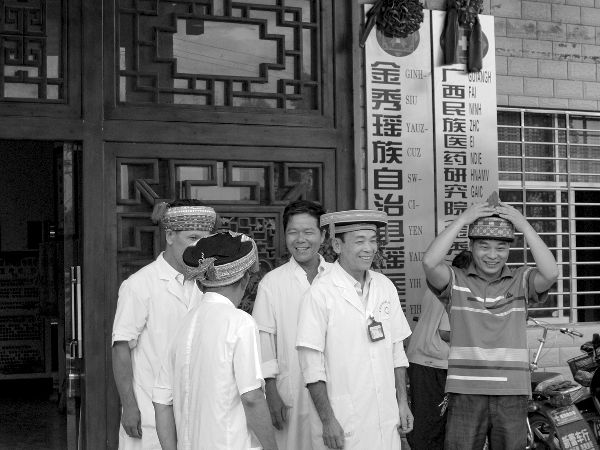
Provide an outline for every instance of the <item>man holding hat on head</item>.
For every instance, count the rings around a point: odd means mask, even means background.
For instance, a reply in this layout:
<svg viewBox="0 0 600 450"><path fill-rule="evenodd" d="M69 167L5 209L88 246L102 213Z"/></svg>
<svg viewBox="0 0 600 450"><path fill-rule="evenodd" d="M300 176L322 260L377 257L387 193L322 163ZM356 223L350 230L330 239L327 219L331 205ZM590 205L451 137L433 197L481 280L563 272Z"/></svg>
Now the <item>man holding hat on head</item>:
<svg viewBox="0 0 600 450"><path fill-rule="evenodd" d="M407 433L412 429L412 416L407 403L405 377L408 364L402 341L410 335L410 329L401 308L396 288L389 278L369 269L378 248L377 229L387 225L387 216L383 211L353 210L321 215L321 226L328 227L333 247L338 259L329 270L312 284L301 304L296 341L302 372L316 410L311 422L314 449L331 449L362 450L366 449L399 450L401 445L400 432Z"/></svg>
<svg viewBox="0 0 600 450"><path fill-rule="evenodd" d="M240 233L224 232L204 238L184 252L183 258L188 267L188 277L195 279L204 287L204 298L181 322L178 331L168 348L153 390L153 396L158 434L163 450L189 449L240 450L259 448L258 439L264 450L277 450L267 404L262 389L263 380L259 350L258 331L252 316L237 308L242 299L252 273L258 269L258 257L256 245L252 239Z"/></svg>
<svg viewBox="0 0 600 450"><path fill-rule="evenodd" d="M152 404L152 388L168 343L175 333L184 315L201 300L202 294L193 280L184 279L185 267L181 256L186 248L214 231L217 215L213 208L205 206L196 200L179 200L171 204L161 203L156 205L152 218L164 228L166 239L166 248L153 262L142 268L123 282L120 288L112 335L112 349L113 371L122 406L121 425L119 432L119 450L161 449L155 427L154 410Z"/></svg>
<svg viewBox="0 0 600 450"><path fill-rule="evenodd" d="M556 262L551 252L522 214L510 205L489 199L487 203L474 204L449 225L432 243L424 255L423 262L429 287L447 307L450 316L451 334L446 391L449 395L445 450L481 450L487 435L492 449L515 450L525 448L527 436L526 418L528 397L531 393L526 329L527 303L544 301L558 274ZM468 226L472 262L464 269L449 266L444 260L456 237L464 226ZM537 268L525 266L510 270L506 265L515 228L521 232L533 255Z"/></svg>

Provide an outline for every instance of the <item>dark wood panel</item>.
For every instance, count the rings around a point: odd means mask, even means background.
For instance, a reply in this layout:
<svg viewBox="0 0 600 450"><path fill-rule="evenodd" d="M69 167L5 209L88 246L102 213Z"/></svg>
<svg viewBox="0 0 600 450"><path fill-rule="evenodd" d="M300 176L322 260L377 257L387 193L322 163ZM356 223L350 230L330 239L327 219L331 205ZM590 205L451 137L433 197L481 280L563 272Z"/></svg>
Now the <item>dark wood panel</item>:
<svg viewBox="0 0 600 450"><path fill-rule="evenodd" d="M73 119L41 117L9 117L0 115L0 139L28 139L51 140L81 140L85 134L87 126L81 119Z"/></svg>
<svg viewBox="0 0 600 450"><path fill-rule="evenodd" d="M336 147L345 140L342 136L343 130L291 128L264 126L247 126L220 124L197 124L183 123L171 124L163 122L131 122L110 120L104 123L104 138L108 141L133 142L178 142L203 144L208 143L232 145L297 146L300 142L303 147Z"/></svg>

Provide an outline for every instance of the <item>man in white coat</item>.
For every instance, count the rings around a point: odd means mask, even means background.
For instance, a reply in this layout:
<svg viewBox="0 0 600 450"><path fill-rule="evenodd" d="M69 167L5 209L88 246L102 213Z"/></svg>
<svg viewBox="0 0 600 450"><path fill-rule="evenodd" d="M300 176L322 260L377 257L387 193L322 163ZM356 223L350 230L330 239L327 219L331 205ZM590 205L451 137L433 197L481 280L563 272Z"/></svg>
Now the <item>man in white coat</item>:
<svg viewBox="0 0 600 450"><path fill-rule="evenodd" d="M184 315L201 300L202 294L193 280L186 280L182 254L185 249L213 231L216 224L216 213L213 208L208 207L195 200L179 200L171 204L161 203L156 205L152 218L165 229L166 248L155 260L132 275L121 284L112 335L112 350L113 372L122 407L121 422L119 433L119 450L161 450L155 427L155 419L152 401L152 389L169 341L174 335Z"/></svg>
<svg viewBox="0 0 600 450"><path fill-rule="evenodd" d="M378 248L377 229L387 224L387 216L384 212L365 210L354 210L326 214L321 217L321 226L328 226L333 248L339 258L328 271L312 284L301 304L296 342L302 373L318 415L311 420L314 448L357 450L373 449L382 450L399 450L401 445L400 433L408 433L412 428L413 418L408 406L406 392L406 368L408 364L402 341L410 335L410 329L403 314L395 286L387 277L369 269Z"/></svg>
<svg viewBox="0 0 600 450"><path fill-rule="evenodd" d="M189 275L203 285L205 294L201 302L186 316L168 350L160 370L153 392L158 434L163 450L247 450L261 446L265 450L277 450L268 410L262 387L262 378L258 345L258 331L255 323L249 314L237 308L248 284L251 272L256 271L258 255L256 245L252 239L243 234L228 232L206 237L184 252L184 261L190 266ZM261 442L252 442L255 436Z"/></svg>
<svg viewBox="0 0 600 450"><path fill-rule="evenodd" d="M287 249L291 256L288 262L266 274L260 282L253 310L253 316L258 325L261 344L262 364L266 395L278 445L280 450L312 450L309 415L311 401L301 375L295 343L299 307L304 294L314 280L321 276L331 264L326 262L318 252L325 237L319 226L320 216L326 212L320 204L304 200L299 200L291 203L284 209L283 222Z"/></svg>

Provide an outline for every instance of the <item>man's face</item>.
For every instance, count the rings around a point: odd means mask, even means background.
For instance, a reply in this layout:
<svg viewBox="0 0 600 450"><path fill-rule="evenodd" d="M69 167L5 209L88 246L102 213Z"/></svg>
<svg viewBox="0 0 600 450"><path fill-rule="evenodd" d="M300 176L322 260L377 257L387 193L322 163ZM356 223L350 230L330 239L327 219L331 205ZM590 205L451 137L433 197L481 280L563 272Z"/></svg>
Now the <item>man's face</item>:
<svg viewBox="0 0 600 450"><path fill-rule="evenodd" d="M507 260L509 255L510 243L505 241L477 239L471 242L471 246L473 261L477 269L484 278L491 279L495 279L499 275Z"/></svg>
<svg viewBox="0 0 600 450"><path fill-rule="evenodd" d="M344 240L339 239L335 239L333 245L334 251L339 254L339 263L346 271L358 280L360 279L365 271L369 270L378 247L377 242L377 233L373 230L360 230L344 233Z"/></svg>
<svg viewBox="0 0 600 450"><path fill-rule="evenodd" d="M192 230L188 231L176 231L166 230L166 236L167 246L165 250L165 257L173 259L178 267L177 270L183 274L186 266L182 258L184 250L189 246L195 245L202 237L208 236L211 233L207 231Z"/></svg>
<svg viewBox="0 0 600 450"><path fill-rule="evenodd" d="M318 219L305 212L300 214L296 214L290 217L285 231L286 247L295 260L300 264L308 263L318 258L318 251L324 239L324 233L321 232L318 225Z"/></svg>

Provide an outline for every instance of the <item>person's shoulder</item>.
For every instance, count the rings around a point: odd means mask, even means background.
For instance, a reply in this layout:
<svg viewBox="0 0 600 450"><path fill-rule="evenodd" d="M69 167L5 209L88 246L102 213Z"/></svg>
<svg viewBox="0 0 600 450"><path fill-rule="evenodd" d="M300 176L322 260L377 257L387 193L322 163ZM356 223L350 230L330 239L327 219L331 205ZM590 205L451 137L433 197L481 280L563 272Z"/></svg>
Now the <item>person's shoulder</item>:
<svg viewBox="0 0 600 450"><path fill-rule="evenodd" d="M372 270L370 270L369 273L372 279L373 280L377 283L381 285L391 286L395 288L393 281L384 274L380 272Z"/></svg>
<svg viewBox="0 0 600 450"><path fill-rule="evenodd" d="M158 262L155 260L138 269L135 273L134 271L124 282L132 283L130 282L136 283L147 279L148 277L157 276L159 268L158 266Z"/></svg>
<svg viewBox="0 0 600 450"><path fill-rule="evenodd" d="M268 285L266 284L271 284L275 283L280 280L281 277L286 275L289 271L290 265L289 261L282 265L275 268L266 273L261 280L261 284Z"/></svg>

